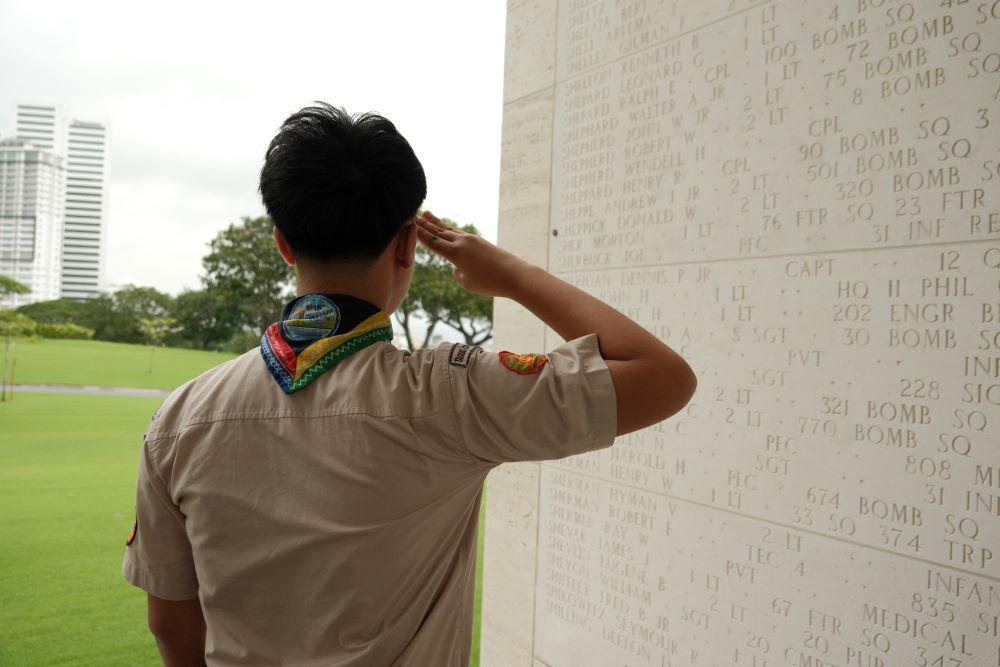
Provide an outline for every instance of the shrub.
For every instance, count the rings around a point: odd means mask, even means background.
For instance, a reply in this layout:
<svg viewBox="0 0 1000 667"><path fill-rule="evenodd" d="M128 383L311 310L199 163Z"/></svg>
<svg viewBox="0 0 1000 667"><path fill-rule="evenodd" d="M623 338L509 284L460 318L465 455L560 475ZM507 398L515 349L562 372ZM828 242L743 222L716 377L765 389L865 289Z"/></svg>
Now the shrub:
<svg viewBox="0 0 1000 667"><path fill-rule="evenodd" d="M21 337L30 337L36 335L37 323L24 315L11 310L0 310L0 335L9 335Z"/></svg>
<svg viewBox="0 0 1000 667"><path fill-rule="evenodd" d="M35 330L38 335L44 338L53 339L77 339L82 340L91 339L94 334L94 330L72 323L60 323L56 324L46 323L38 323Z"/></svg>

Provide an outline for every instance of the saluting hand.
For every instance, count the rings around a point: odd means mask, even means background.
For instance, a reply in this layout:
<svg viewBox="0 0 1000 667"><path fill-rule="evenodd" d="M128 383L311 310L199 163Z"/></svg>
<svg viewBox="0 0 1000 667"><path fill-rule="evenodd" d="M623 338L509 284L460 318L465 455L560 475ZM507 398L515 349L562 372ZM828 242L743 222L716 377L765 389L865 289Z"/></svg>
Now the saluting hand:
<svg viewBox="0 0 1000 667"><path fill-rule="evenodd" d="M511 297L517 289L515 284L534 266L520 258L480 237L449 226L428 211L424 211L417 219L417 237L424 245L453 264L453 276L465 290L487 296Z"/></svg>
<svg viewBox="0 0 1000 667"><path fill-rule="evenodd" d="M567 342L592 333L598 334L600 353L606 363L614 385L617 407L616 435L623 435L662 421L680 410L688 403L697 385L697 378L685 360L657 337L613 307L590 294L535 265L531 264L475 235L448 227L428 211L417 217L417 238L429 248L452 263L454 277L467 290L489 296L502 296L515 300L543 321Z"/></svg>

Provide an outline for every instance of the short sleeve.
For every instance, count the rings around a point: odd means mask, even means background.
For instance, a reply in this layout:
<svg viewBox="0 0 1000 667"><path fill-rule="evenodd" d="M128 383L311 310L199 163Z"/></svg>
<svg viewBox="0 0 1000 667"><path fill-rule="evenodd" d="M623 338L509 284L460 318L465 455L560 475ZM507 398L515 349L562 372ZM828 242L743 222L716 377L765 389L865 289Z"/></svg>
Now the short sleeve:
<svg viewBox="0 0 1000 667"><path fill-rule="evenodd" d="M469 453L476 458L491 462L501 462L557 459L609 446L614 442L617 426L617 402L611 374L599 351L597 334L593 333L565 343L546 354L515 354L505 351L495 352L463 346L441 348L448 357L447 366L459 433Z"/></svg>
<svg viewBox="0 0 1000 667"><path fill-rule="evenodd" d="M152 460L148 444L144 443L138 471L135 526L127 541L126 552L122 570L126 580L156 597L168 600L183 600L198 597L198 586L191 546L185 530L185 517L174 503Z"/></svg>

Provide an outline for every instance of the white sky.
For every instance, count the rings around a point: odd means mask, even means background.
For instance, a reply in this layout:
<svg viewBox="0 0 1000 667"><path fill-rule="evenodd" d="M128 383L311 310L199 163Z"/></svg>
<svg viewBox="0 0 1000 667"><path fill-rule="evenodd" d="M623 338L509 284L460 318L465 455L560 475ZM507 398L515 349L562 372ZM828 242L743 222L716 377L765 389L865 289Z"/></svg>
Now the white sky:
<svg viewBox="0 0 1000 667"><path fill-rule="evenodd" d="M110 129L110 180L107 275L111 285L146 284L174 294L200 285L201 259L216 233L244 215L263 215L256 180L267 145L285 116L317 99L357 112L375 110L393 121L421 159L429 182L426 208L464 224L472 223L495 241L498 188L505 1L387 0L343 2L85 2L33 0L0 0L0 132L10 130L12 102L61 104L71 117L108 122Z"/></svg>

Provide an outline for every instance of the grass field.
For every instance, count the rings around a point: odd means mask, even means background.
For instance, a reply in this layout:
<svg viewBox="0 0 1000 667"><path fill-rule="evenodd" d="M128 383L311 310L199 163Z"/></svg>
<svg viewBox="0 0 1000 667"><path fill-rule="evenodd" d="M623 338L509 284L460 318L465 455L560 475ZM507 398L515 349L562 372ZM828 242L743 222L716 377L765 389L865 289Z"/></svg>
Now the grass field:
<svg viewBox="0 0 1000 667"><path fill-rule="evenodd" d="M145 624L145 595L125 582L120 573L125 541L133 518L135 477L142 434L159 400L140 398L21 394L12 402L0 404L0 601L0 666L21 667L80 665L127 667L158 664L156 650Z"/></svg>
<svg viewBox="0 0 1000 667"><path fill-rule="evenodd" d="M98 341L15 339L10 355L16 362L15 382L19 384L57 384L172 389L214 366L233 358L231 354L172 348L155 348L153 352L153 373L148 372L148 347Z"/></svg>
<svg viewBox="0 0 1000 667"><path fill-rule="evenodd" d="M120 573L125 538L132 524L135 478L142 435L159 400L143 398L19 393L13 402L0 403L0 667L94 666L133 667L161 664L145 620L145 595L125 582ZM19 342L18 353L32 344L55 350L64 363L61 372L50 357L37 365L42 377L23 378L18 360L17 382L170 388L228 357L182 350L157 349L158 359L176 359L187 375L174 370L155 377L160 384L130 382L127 364L117 366L121 371L101 372L119 363L106 357L119 348L125 358L142 359L144 348L74 341ZM472 665L478 665L483 526L481 522ZM91 364L96 356L112 363Z"/></svg>

